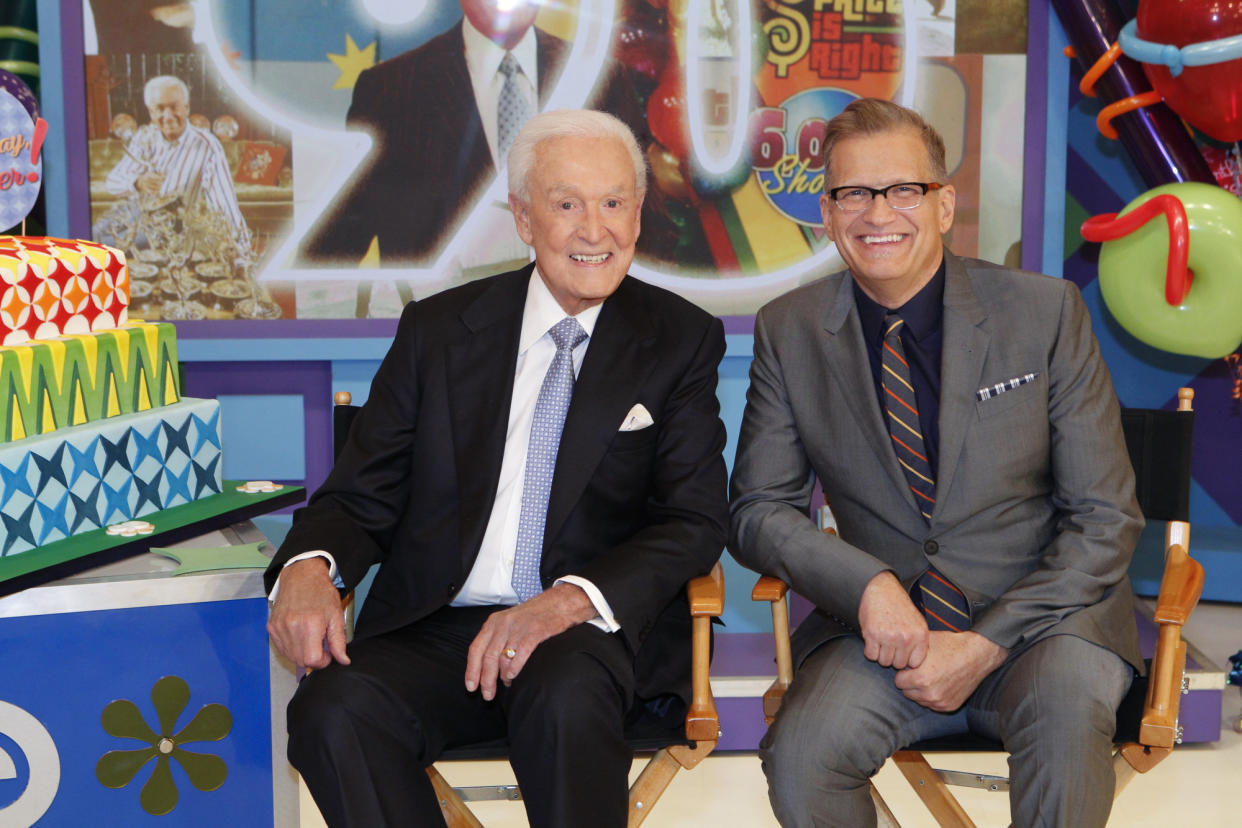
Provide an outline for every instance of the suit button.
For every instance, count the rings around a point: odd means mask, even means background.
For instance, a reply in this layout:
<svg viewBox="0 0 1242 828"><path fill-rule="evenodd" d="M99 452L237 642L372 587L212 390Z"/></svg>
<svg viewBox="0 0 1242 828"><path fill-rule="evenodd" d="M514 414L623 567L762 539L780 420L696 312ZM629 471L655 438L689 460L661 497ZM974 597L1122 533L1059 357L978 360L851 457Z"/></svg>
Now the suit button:
<svg viewBox="0 0 1242 828"><path fill-rule="evenodd" d="M939 549L938 543L934 540L929 540L924 543L923 548L924 552L928 555L934 555L938 553Z"/></svg>
<svg viewBox="0 0 1242 828"><path fill-rule="evenodd" d="M457 593L458 589L458 585L454 583L450 583L447 588L447 595L451 598Z"/></svg>

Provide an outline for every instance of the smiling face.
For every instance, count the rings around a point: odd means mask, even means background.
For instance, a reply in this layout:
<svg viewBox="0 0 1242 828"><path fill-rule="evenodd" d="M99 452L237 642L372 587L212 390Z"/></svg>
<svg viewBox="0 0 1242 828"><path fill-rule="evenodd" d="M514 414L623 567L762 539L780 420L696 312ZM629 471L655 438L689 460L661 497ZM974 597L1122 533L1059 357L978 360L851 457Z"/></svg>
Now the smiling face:
<svg viewBox="0 0 1242 828"><path fill-rule="evenodd" d="M603 301L614 291L625 276L632 261L639 232L642 198L637 195L634 163L622 142L613 139L556 137L537 144L534 165L528 178L529 203L512 194L508 196L520 237L534 248L538 269L549 291L568 314L573 315Z"/></svg>
<svg viewBox="0 0 1242 828"><path fill-rule="evenodd" d="M185 130L189 113L189 103L181 89L171 85L160 88L152 97L148 105L151 122L157 125L166 140L175 141Z"/></svg>
<svg viewBox="0 0 1242 828"><path fill-rule="evenodd" d="M851 214L840 209L826 193L835 186L860 185L878 189L900 182L932 182L936 180L924 143L914 130L900 129L845 138L833 145L829 168L831 174L820 203L825 230L865 294L886 307L899 308L933 277L942 259L942 236L952 225L956 194L951 184L927 193L918 207L910 210L894 210L884 197L875 197L867 210Z"/></svg>

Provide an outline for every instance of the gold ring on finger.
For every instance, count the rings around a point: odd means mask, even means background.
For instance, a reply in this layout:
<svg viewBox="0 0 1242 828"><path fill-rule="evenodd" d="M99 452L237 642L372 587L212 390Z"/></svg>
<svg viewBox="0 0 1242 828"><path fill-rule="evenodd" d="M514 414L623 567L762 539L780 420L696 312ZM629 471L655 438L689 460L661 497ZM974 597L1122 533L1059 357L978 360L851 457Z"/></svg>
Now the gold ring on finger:
<svg viewBox="0 0 1242 828"><path fill-rule="evenodd" d="M516 649L509 647L504 649L502 653L506 658L510 659L514 658L517 654Z"/></svg>

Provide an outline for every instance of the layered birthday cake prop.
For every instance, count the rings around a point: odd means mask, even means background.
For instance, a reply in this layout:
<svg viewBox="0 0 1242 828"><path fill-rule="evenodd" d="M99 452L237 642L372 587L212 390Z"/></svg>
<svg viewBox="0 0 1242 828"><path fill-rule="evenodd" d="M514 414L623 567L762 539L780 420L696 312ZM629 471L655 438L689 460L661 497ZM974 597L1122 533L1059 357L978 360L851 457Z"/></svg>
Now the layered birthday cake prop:
<svg viewBox="0 0 1242 828"><path fill-rule="evenodd" d="M37 237L0 237L0 344L11 345L32 339L48 339L66 334L89 333L118 327L126 321L129 302L129 276L124 257L120 251L93 242Z"/></svg>
<svg viewBox="0 0 1242 828"><path fill-rule="evenodd" d="M219 403L180 397L174 326L128 319L129 275L122 252L92 242L7 236L0 239L0 446L0 556L10 556L82 533L122 523L222 491Z"/></svg>

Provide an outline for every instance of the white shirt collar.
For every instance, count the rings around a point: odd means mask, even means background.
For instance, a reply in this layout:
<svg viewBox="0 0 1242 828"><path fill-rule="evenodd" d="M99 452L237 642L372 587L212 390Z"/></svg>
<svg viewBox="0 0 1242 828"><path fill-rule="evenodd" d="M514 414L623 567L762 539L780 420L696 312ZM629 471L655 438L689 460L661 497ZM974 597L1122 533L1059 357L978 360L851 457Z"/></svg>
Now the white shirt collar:
<svg viewBox="0 0 1242 828"><path fill-rule="evenodd" d="M470 76L488 82L497 74L506 51L478 31L467 18L463 17L463 30L464 52ZM532 86L537 89L537 49L534 28L532 25L516 46L511 50Z"/></svg>
<svg viewBox="0 0 1242 828"><path fill-rule="evenodd" d="M544 282L536 265L529 279L519 343L519 354L523 354L551 328L568 315L555 299ZM590 337L604 303L599 303L581 312L574 317L582 326L589 338Z"/></svg>

